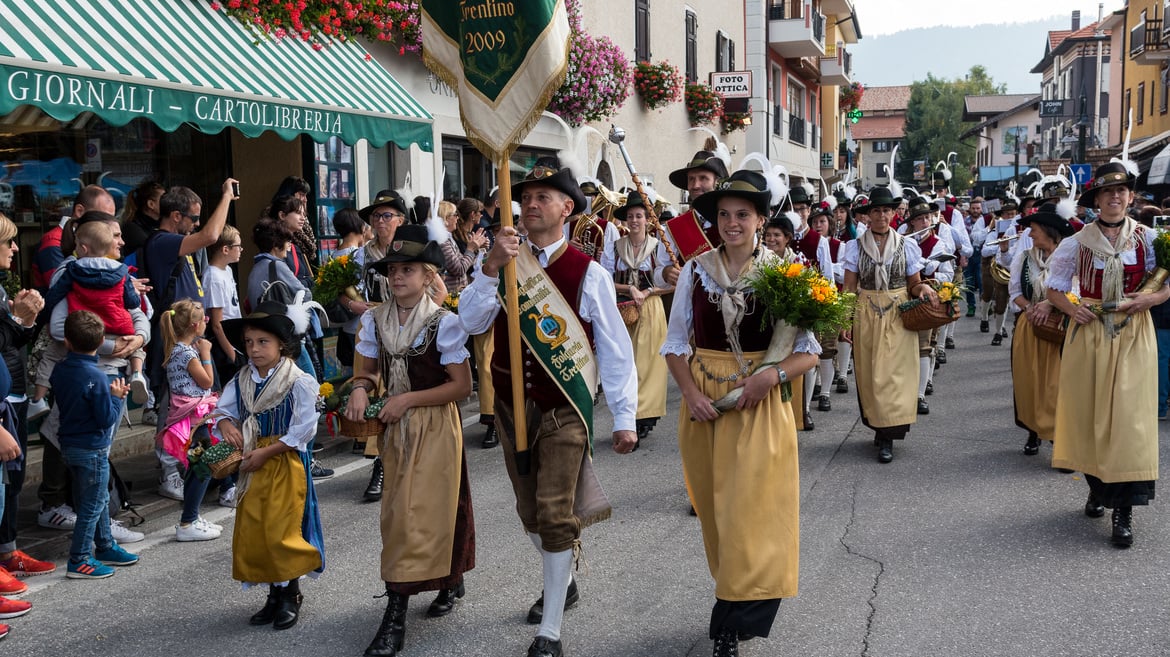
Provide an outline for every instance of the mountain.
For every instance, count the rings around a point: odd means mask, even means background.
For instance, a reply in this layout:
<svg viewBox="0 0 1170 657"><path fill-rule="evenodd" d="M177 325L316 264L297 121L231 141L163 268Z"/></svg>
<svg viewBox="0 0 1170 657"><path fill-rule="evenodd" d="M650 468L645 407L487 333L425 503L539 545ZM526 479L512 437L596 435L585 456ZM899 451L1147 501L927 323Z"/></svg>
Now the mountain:
<svg viewBox="0 0 1170 657"><path fill-rule="evenodd" d="M1007 84L1007 93L1040 93L1041 75L1028 73L1043 57L1048 30L1068 29L1070 19L1055 17L1047 20L1003 25L984 24L968 27L946 27L905 30L892 34L865 38L848 48L853 55L854 79L866 86L886 86L907 85L926 78L928 72L939 78L961 78L975 65L983 65L996 84Z"/></svg>

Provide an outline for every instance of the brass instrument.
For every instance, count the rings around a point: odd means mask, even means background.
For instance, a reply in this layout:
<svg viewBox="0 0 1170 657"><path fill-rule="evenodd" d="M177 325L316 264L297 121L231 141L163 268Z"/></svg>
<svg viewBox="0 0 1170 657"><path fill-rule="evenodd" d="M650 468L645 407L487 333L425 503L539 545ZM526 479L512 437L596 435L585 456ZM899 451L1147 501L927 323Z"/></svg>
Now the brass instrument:
<svg viewBox="0 0 1170 657"><path fill-rule="evenodd" d="M1020 237L1023 233L1018 233L993 240L984 244L986 245L996 245L1014 240Z"/></svg>
<svg viewBox="0 0 1170 657"><path fill-rule="evenodd" d="M639 193L642 197L648 213L649 224L663 246L672 264L677 267L681 266L679 259L662 226L658 219L658 213L648 199L642 182L630 158L624 143L625 131L612 124L609 134L609 140L618 146L628 169Z"/></svg>
<svg viewBox="0 0 1170 657"><path fill-rule="evenodd" d="M993 279L996 282L1003 285L1008 285L1010 281L1010 269L1000 264L993 258L990 268L990 272Z"/></svg>

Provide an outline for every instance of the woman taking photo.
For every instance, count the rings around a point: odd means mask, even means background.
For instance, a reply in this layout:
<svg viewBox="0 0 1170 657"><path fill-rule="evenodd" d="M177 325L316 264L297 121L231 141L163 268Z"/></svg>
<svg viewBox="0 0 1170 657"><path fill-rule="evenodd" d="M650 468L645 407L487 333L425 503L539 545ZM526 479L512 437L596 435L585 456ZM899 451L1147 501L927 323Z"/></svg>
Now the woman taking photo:
<svg viewBox="0 0 1170 657"><path fill-rule="evenodd" d="M855 376L862 422L874 431L879 463L890 463L893 459L893 440L902 440L917 417L917 393L919 378L917 334L904 328L898 306L913 296L938 304L937 293L921 281L922 259L920 245L890 229L890 223L903 200L893 196L887 187L873 188L864 209L868 217L868 229L857 239L845 243L845 289L858 295L852 335Z"/></svg>
<svg viewBox="0 0 1170 657"><path fill-rule="evenodd" d="M1090 490L1083 512L1090 517L1101 517L1106 507L1113 509L1111 543L1117 548L1128 548L1134 541L1131 518L1133 505L1147 505L1153 499L1158 475L1157 372L1153 364L1157 362L1156 337L1148 308L1170 299L1170 289L1163 285L1154 292L1137 292L1146 274L1155 268L1154 233L1126 215L1133 200L1136 177L1123 162L1111 162L1098 168L1091 186L1080 196L1079 205L1097 209L1100 217L1070 239L1063 241L1053 252L1047 284L1047 300L1072 319L1064 343L1055 421L1053 467L1083 472ZM1080 299L1075 305L1068 297L1074 275L1079 279Z"/></svg>
<svg viewBox="0 0 1170 657"><path fill-rule="evenodd" d="M666 410L666 363L658 354L666 335L666 318L660 294L664 291L655 288L652 281L658 240L648 235L648 215L643 196L636 191L631 191L625 204L614 212L616 219L625 222L628 233L613 243L608 243L603 254L601 264L614 278L619 302L626 301L633 303L638 309L638 321L626 326L633 346L638 377L638 410L635 418L638 442L647 437Z"/></svg>
<svg viewBox="0 0 1170 657"><path fill-rule="evenodd" d="M679 428L680 451L692 504L700 520L709 567L717 582L709 632L715 657L736 656L739 636L768 636L781 600L797 593L799 550L799 482L796 434L791 403L782 400L781 382L797 379L816 365L819 348L811 332L798 332L792 353L779 363L752 373L761 363L772 337L772 327L761 327L762 304L757 304L746 280L761 266L778 261L776 255L756 243L767 216L771 195L766 177L754 171L739 171L694 201L702 216L715 218L723 245L687 262L679 275L666 341L661 351L682 393ZM736 387L744 390L736 410L720 414L712 404Z"/></svg>
<svg viewBox="0 0 1170 657"><path fill-rule="evenodd" d="M1010 303L1019 311L1012 336L1011 355L1015 423L1029 433L1023 450L1026 455L1037 455L1042 440L1052 442L1054 435L1056 406L1060 373L1061 345L1038 338L1034 327L1043 325L1055 308L1047 299L1047 283L1051 255L1063 239L1073 234L1073 226L1058 213L1056 204L1047 203L1036 213L1021 219L1021 227L1030 228L1031 248L1019 250L1012 261L1009 288Z"/></svg>

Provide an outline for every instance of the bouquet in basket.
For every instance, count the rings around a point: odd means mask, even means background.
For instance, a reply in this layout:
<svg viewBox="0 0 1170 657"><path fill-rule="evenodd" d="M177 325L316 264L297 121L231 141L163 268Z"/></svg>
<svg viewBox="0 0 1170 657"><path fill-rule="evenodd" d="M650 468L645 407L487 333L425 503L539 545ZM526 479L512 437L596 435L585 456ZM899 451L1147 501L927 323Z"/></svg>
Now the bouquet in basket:
<svg viewBox="0 0 1170 657"><path fill-rule="evenodd" d="M832 283L814 268L797 261L786 259L777 259L760 267L747 278L757 303L763 306L762 327L773 326L773 336L758 372L782 361L791 354L798 333L807 330L820 334L835 333L851 323L856 302L856 294L836 290ZM726 411L734 408L742 395L742 388L736 388L714 404L717 410ZM787 382L782 385L782 398L786 401L791 398L791 386Z"/></svg>
<svg viewBox="0 0 1170 657"><path fill-rule="evenodd" d="M941 311L935 311L929 300L915 298L899 304L899 310L903 315L921 307L923 311L932 308L932 315L939 317L934 323L946 324L957 319L959 315L959 301L968 289L965 285L958 285L952 282L946 282L928 279L924 281L937 291Z"/></svg>
<svg viewBox="0 0 1170 657"><path fill-rule="evenodd" d="M313 299L324 306L332 302L336 302L337 298L343 294L355 300L363 300L356 287L360 279L357 262L351 255L343 255L329 260L318 269L313 292Z"/></svg>

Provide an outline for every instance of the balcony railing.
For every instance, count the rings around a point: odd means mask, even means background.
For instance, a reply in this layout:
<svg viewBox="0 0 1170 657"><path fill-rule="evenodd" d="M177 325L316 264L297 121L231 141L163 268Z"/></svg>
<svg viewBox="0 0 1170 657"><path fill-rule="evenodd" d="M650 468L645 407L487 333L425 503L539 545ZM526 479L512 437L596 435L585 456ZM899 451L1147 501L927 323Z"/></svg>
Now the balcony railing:
<svg viewBox="0 0 1170 657"><path fill-rule="evenodd" d="M1162 29L1163 19L1147 19L1145 27L1145 32L1144 36L1145 40L1144 48L1147 50L1162 50L1166 49L1166 44Z"/></svg>
<svg viewBox="0 0 1170 657"><path fill-rule="evenodd" d="M1131 29L1130 40L1130 55L1135 56L1143 52L1146 46L1146 38L1147 34L1146 23L1141 23Z"/></svg>
<svg viewBox="0 0 1170 657"><path fill-rule="evenodd" d="M804 119L796 116L790 116L788 123L789 130L788 139L803 146L806 144L805 138L806 126Z"/></svg>
<svg viewBox="0 0 1170 657"><path fill-rule="evenodd" d="M782 105L777 104L773 106L773 133L777 136L783 137L784 117L784 110Z"/></svg>

